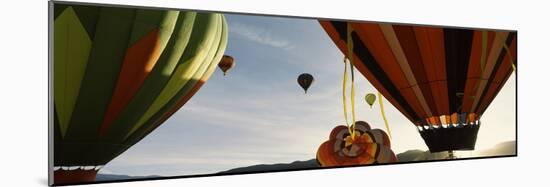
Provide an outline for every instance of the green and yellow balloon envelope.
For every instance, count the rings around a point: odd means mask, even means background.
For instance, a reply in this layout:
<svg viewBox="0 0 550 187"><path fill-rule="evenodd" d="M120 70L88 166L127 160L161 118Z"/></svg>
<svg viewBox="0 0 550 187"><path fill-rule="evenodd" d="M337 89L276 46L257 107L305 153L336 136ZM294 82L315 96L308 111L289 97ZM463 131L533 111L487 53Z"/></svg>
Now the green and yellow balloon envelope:
<svg viewBox="0 0 550 187"><path fill-rule="evenodd" d="M374 94L370 93L368 93L365 97L365 101L368 103L371 108L372 108L373 105L376 99L376 96Z"/></svg>
<svg viewBox="0 0 550 187"><path fill-rule="evenodd" d="M189 100L212 74L225 51L227 43L227 24L222 14L189 12L168 10L154 10L66 5L56 4L54 8L54 55L53 68L54 90L54 165L71 167L98 166L104 165L130 147L156 128Z"/></svg>

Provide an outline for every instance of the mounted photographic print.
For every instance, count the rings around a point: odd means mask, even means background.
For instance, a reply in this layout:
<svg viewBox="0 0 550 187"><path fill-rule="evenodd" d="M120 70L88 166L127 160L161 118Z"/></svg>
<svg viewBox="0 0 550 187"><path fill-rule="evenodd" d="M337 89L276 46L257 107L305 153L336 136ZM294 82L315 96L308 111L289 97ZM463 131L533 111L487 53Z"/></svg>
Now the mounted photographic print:
<svg viewBox="0 0 550 187"><path fill-rule="evenodd" d="M65 185L237 174L440 161L516 156L516 105L517 31L423 25L246 14L60 2L52 2L50 8L50 185Z"/></svg>

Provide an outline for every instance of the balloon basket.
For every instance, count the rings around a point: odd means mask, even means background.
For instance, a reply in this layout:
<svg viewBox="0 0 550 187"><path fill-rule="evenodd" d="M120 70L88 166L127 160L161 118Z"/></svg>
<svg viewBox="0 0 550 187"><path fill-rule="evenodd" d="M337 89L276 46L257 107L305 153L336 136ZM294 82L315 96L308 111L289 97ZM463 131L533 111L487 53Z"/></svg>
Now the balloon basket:
<svg viewBox="0 0 550 187"><path fill-rule="evenodd" d="M432 153L445 151L468 150L474 150L478 132L481 125L478 124L474 125L466 125L458 127L442 127L434 128L432 127L419 130L420 135L421 135L429 149Z"/></svg>
<svg viewBox="0 0 550 187"><path fill-rule="evenodd" d="M60 170L62 169L54 171L54 184L74 184L78 183L95 182L97 173L98 171L93 169L91 170L84 170L80 169L72 170Z"/></svg>

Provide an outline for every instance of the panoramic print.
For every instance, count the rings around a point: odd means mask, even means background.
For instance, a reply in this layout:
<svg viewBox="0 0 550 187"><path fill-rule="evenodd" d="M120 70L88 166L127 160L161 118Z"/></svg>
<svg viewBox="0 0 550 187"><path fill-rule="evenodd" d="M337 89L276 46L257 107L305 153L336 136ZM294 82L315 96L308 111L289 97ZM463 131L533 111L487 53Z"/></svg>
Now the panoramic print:
<svg viewBox="0 0 550 187"><path fill-rule="evenodd" d="M516 155L516 101L517 31L305 18L301 18L143 8L132 8L55 3L51 14L52 44L52 101L51 110L53 181L55 185L197 176L233 174L436 161L443 161Z"/></svg>

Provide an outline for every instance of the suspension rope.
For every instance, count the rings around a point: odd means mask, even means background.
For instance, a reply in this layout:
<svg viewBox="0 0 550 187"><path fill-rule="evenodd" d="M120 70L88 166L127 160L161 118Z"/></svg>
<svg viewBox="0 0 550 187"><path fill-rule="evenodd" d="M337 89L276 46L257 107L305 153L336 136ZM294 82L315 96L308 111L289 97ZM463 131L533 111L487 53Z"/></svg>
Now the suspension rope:
<svg viewBox="0 0 550 187"><path fill-rule="evenodd" d="M482 76L486 65L487 51L486 51L487 49L488 35L487 31L482 31L482 50L480 62L481 70L481 74L480 76ZM481 80L482 77L480 77Z"/></svg>
<svg viewBox="0 0 550 187"><path fill-rule="evenodd" d="M353 131L351 127L348 119L347 104L346 99L347 101L346 92L346 83L348 78L347 73L347 65L346 58L345 56L343 60L344 66L344 70L342 91L343 105L344 116L346 125L348 128L349 134L352 135L353 133Z"/></svg>
<svg viewBox="0 0 550 187"><path fill-rule="evenodd" d="M347 41L348 55L344 57L344 66L343 89L343 93L342 93L344 112L344 117L352 140L355 139L355 123L356 119L355 102L354 70L353 59L353 49L352 30L351 23L347 23ZM350 65L351 77L351 100L351 112L352 122L350 123L348 119L347 103L346 90L346 85L348 77L347 68L347 63L349 61ZM348 60L346 62L346 57Z"/></svg>
<svg viewBox="0 0 550 187"><path fill-rule="evenodd" d="M383 119L385 124L386 130L387 128L389 138L392 139L391 130L390 132L389 124L386 117L383 103L383 98L380 92L378 92L378 97L381 113Z"/></svg>
<svg viewBox="0 0 550 187"><path fill-rule="evenodd" d="M513 72L517 71L516 70L516 66L514 64L514 60L508 47L506 44L506 41L505 40L501 40L502 42L502 44L504 48L506 51L507 56L509 57L509 61L512 67Z"/></svg>

